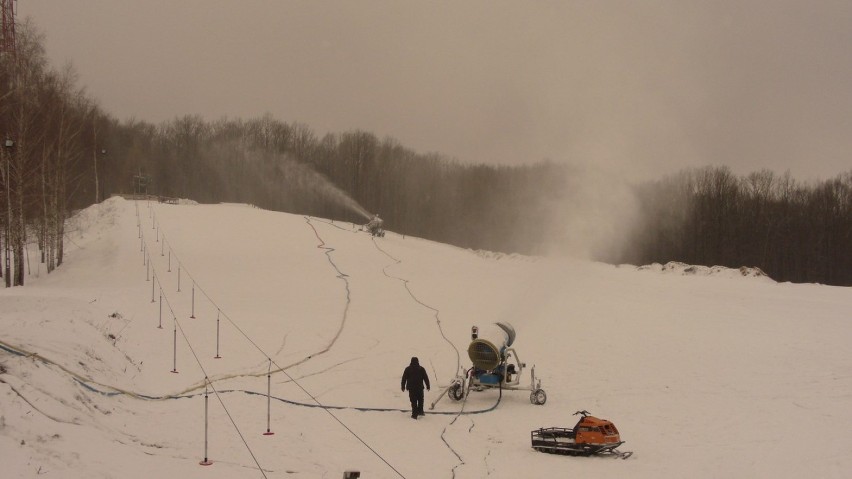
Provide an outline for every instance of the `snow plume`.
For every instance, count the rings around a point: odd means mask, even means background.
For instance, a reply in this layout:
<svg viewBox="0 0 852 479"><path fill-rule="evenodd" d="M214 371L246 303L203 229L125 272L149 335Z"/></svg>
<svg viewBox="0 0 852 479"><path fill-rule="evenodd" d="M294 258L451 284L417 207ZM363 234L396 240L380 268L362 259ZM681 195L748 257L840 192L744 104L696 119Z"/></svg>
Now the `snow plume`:
<svg viewBox="0 0 852 479"><path fill-rule="evenodd" d="M322 174L316 171L308 165L296 161L288 157L282 157L279 164L287 185L295 190L333 203L345 208L368 220L373 216L356 201Z"/></svg>
<svg viewBox="0 0 852 479"><path fill-rule="evenodd" d="M635 196L628 182L616 173L603 171L590 165L579 167L569 167L565 180L563 194L551 200L550 210L553 216L549 231L545 232L546 241L544 247L545 253L604 261L618 256L626 245L634 226L637 215Z"/></svg>

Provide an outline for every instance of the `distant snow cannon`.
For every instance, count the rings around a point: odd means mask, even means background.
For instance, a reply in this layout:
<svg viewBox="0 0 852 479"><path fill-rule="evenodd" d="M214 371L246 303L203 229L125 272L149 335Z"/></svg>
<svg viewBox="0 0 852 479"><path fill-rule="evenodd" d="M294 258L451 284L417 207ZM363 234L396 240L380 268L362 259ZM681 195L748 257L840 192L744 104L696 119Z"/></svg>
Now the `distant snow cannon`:
<svg viewBox="0 0 852 479"><path fill-rule="evenodd" d="M364 225L364 229L369 232L372 236L377 237L385 237L385 232L383 228L383 221L378 214L375 214L368 223Z"/></svg>
<svg viewBox="0 0 852 479"><path fill-rule="evenodd" d="M541 381L536 378L534 365L531 370L529 387L520 386L521 373L526 364L520 361L516 352L512 347L516 336L515 329L508 323L500 322L491 324L481 330L476 326L471 327L471 342L468 348L468 355L473 365L466 371L464 376L457 376L431 404L431 410L445 394L455 401L463 400L471 390L480 391L488 389L513 390L530 390L530 403L543 406L547 398L545 391L541 387Z"/></svg>

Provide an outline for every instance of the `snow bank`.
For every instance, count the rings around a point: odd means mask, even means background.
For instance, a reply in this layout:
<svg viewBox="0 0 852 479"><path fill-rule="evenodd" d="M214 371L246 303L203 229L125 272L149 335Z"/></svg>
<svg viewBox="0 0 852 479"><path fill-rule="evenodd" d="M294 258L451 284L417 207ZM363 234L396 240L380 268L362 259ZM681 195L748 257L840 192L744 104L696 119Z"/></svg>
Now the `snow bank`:
<svg viewBox="0 0 852 479"><path fill-rule="evenodd" d="M634 267L639 271L649 271L686 276L718 276L728 278L736 278L740 277L755 278L763 278L771 280L759 267L749 267L731 268L720 266L714 266L710 267L699 265L690 265L680 262L671 261L665 264L656 263Z"/></svg>

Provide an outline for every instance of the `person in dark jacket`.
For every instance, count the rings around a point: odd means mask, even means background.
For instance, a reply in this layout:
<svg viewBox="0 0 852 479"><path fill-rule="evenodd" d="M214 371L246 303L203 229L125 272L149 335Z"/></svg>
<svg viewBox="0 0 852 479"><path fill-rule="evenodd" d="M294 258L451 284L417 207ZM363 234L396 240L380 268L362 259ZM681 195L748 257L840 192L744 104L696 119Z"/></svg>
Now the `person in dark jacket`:
<svg viewBox="0 0 852 479"><path fill-rule="evenodd" d="M405 368L401 380L401 388L403 392L408 388L412 411L412 418L416 418L425 414L423 409L424 403L424 383L426 389L430 391L430 382L425 368L419 365L419 361L417 357L412 357L409 366Z"/></svg>

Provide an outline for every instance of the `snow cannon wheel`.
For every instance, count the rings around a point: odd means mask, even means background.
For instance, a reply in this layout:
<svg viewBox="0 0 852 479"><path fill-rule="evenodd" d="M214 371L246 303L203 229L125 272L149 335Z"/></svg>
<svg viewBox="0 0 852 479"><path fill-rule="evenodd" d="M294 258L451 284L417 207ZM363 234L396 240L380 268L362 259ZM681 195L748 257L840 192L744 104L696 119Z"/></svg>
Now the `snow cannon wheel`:
<svg viewBox="0 0 852 479"><path fill-rule="evenodd" d="M463 388L461 384L455 384L449 389L448 394L450 398L456 401L461 401L464 397L464 392Z"/></svg>
<svg viewBox="0 0 852 479"><path fill-rule="evenodd" d="M543 389L536 389L530 393L530 402L535 405L544 405L547 399L547 395Z"/></svg>

